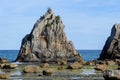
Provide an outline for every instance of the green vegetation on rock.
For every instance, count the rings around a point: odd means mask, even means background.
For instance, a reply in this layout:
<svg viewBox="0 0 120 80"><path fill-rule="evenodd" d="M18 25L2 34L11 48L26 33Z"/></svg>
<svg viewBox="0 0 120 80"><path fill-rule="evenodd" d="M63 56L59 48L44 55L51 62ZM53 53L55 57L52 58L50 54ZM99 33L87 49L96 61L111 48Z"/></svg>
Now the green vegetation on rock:
<svg viewBox="0 0 120 80"><path fill-rule="evenodd" d="M55 19L57 24L58 24L60 20L60 16L56 16Z"/></svg>
<svg viewBox="0 0 120 80"><path fill-rule="evenodd" d="M48 23L44 26L47 27L51 27L51 25L52 24Z"/></svg>

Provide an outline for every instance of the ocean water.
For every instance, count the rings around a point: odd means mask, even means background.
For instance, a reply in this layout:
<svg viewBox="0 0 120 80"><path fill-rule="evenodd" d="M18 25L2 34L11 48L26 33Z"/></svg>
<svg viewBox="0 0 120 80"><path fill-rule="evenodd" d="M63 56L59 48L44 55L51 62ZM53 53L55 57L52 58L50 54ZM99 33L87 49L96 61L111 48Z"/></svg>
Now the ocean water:
<svg viewBox="0 0 120 80"><path fill-rule="evenodd" d="M85 61L88 61L97 59L99 57L101 50L78 50L78 51ZM14 61L16 59L19 52L19 50L0 50L0 57L8 59L10 62Z"/></svg>
<svg viewBox="0 0 120 80"><path fill-rule="evenodd" d="M101 50L78 50L78 51L85 61L87 61L96 60L99 56L101 52Z"/></svg>

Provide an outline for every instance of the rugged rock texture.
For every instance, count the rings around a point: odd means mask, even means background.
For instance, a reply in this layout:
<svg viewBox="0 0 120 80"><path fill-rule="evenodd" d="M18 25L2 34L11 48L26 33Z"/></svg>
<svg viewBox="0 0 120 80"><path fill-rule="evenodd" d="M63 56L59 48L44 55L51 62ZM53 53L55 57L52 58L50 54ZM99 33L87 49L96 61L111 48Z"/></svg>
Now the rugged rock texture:
<svg viewBox="0 0 120 80"><path fill-rule="evenodd" d="M82 58L81 57L75 49L72 42L71 41L67 41L66 35L64 31L64 25L60 18L60 16L55 16L54 12L49 8L47 12L39 19L37 21L34 25L34 27L31 32L31 33L27 35L23 38L21 48L19 52L19 54L16 60L17 61L23 62L26 61L43 61L47 59L49 61L57 61L58 58L62 59L64 58L68 60L69 61L74 61L79 60L79 61L81 60L82 62Z"/></svg>
<svg viewBox="0 0 120 80"><path fill-rule="evenodd" d="M80 69L84 66L79 62L74 62L74 63L68 66L67 69Z"/></svg>
<svg viewBox="0 0 120 80"><path fill-rule="evenodd" d="M120 24L115 24L112 29L111 31L111 35L109 36L103 49L101 53L99 58L100 60L109 59L113 60L116 59L120 59Z"/></svg>
<svg viewBox="0 0 120 80"><path fill-rule="evenodd" d="M38 73L40 70L39 66L35 65L27 65L29 66L25 66L23 69L23 72L26 73Z"/></svg>
<svg viewBox="0 0 120 80"><path fill-rule="evenodd" d="M48 69L43 70L42 74L43 72L43 75L47 76L51 76L52 74L52 70L48 68Z"/></svg>
<svg viewBox="0 0 120 80"><path fill-rule="evenodd" d="M120 80L120 70L106 70L103 75L103 76L105 79L106 80Z"/></svg>

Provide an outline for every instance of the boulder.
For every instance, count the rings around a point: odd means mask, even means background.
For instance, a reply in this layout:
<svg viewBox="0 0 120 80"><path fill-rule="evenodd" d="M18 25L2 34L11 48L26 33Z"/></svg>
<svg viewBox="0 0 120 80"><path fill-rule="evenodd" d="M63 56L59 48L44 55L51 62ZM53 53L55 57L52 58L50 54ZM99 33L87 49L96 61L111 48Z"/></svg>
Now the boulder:
<svg viewBox="0 0 120 80"><path fill-rule="evenodd" d="M96 63L95 70L101 71L105 71L107 69L107 65L105 64L97 64Z"/></svg>
<svg viewBox="0 0 120 80"><path fill-rule="evenodd" d="M3 63L2 68L7 69L13 69L17 67L18 65L17 64L13 64L7 63L8 64L4 64Z"/></svg>
<svg viewBox="0 0 120 80"><path fill-rule="evenodd" d="M27 65L29 66L25 66L23 69L23 72L26 73L38 73L40 70L39 66L33 65Z"/></svg>
<svg viewBox="0 0 120 80"><path fill-rule="evenodd" d="M79 62L75 62L67 67L69 68L67 69L81 69L83 65Z"/></svg>
<svg viewBox="0 0 120 80"><path fill-rule="evenodd" d="M2 74L0 74L0 79L9 79L10 78L10 74L6 73Z"/></svg>
<svg viewBox="0 0 120 80"><path fill-rule="evenodd" d="M49 68L49 64L48 63L44 63L40 66L43 68Z"/></svg>
<svg viewBox="0 0 120 80"><path fill-rule="evenodd" d="M9 61L7 59L3 58L0 57L0 63L9 63Z"/></svg>
<svg viewBox="0 0 120 80"><path fill-rule="evenodd" d="M67 60L68 61L82 61L82 57L79 54L74 47L73 43L71 42L73 41L68 41L66 35L64 31L64 27L65 27L60 17L61 16L55 16L54 12L49 8L47 12L42 17L38 19L34 25L33 29L32 29L31 33L25 36L22 41L20 50L17 58L16 61L20 62L31 61L39 61L43 62L47 59L49 62L52 61L57 61L58 58L62 59L63 58Z"/></svg>
<svg viewBox="0 0 120 80"><path fill-rule="evenodd" d="M47 69L43 70L43 75L47 76L51 76L52 74L52 70L50 69Z"/></svg>
<svg viewBox="0 0 120 80"><path fill-rule="evenodd" d="M111 34L108 38L106 42L100 55L99 60L111 59L110 60L120 59L120 24L116 24L112 27Z"/></svg>
<svg viewBox="0 0 120 80"><path fill-rule="evenodd" d="M110 65L115 65L116 63L112 60L110 60L105 62L107 63L105 64Z"/></svg>
<svg viewBox="0 0 120 80"><path fill-rule="evenodd" d="M103 76L105 79L106 80L120 80L120 70L106 70L103 75Z"/></svg>

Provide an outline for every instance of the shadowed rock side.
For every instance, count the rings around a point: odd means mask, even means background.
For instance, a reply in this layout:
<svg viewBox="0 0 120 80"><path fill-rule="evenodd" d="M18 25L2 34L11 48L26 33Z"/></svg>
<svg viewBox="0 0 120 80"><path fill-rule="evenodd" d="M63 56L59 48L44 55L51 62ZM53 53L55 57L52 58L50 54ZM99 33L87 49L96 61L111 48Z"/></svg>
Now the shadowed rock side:
<svg viewBox="0 0 120 80"><path fill-rule="evenodd" d="M72 41L67 41L66 35L64 31L64 25L60 19L60 17L59 16L55 16L53 11L51 9L47 9L49 10L38 20L37 21L34 25L34 27L31 32L31 33L25 36L22 41L21 48L19 52L19 54L16 60L17 61L21 62L28 61L46 61L44 60L52 61L56 61L58 59L67 59L68 61L72 61L81 60L82 62L82 58L81 57L75 49L73 45Z"/></svg>
<svg viewBox="0 0 120 80"><path fill-rule="evenodd" d="M104 46L99 58L101 60L110 59L115 60L116 59L120 59L120 24L115 24L112 29L111 32L110 38L109 36L105 44L105 46Z"/></svg>

